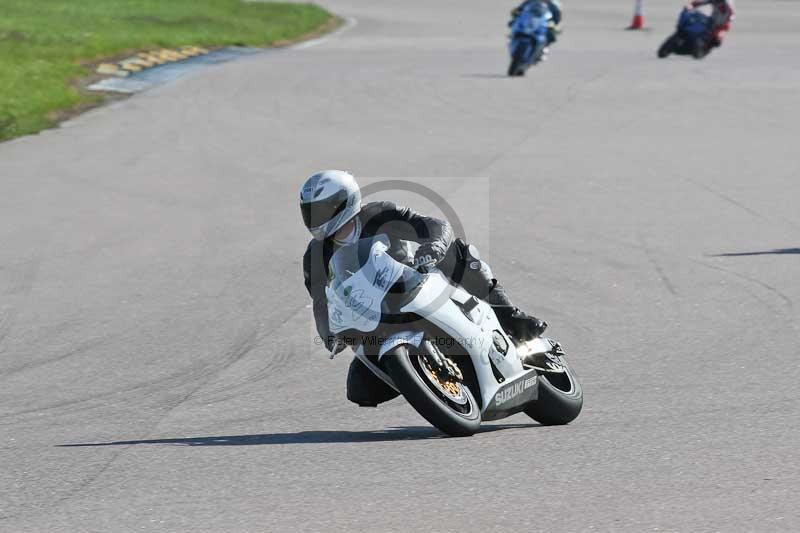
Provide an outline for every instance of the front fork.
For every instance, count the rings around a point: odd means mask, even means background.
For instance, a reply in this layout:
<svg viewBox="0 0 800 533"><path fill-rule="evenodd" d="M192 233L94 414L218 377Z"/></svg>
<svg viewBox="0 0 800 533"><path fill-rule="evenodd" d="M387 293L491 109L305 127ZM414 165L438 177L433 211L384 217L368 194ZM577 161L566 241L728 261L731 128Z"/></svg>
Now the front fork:
<svg viewBox="0 0 800 533"><path fill-rule="evenodd" d="M425 339L420 346L420 354L428 361L439 378L446 380L450 380L463 381L463 375L461 371L455 363L438 349L429 339Z"/></svg>

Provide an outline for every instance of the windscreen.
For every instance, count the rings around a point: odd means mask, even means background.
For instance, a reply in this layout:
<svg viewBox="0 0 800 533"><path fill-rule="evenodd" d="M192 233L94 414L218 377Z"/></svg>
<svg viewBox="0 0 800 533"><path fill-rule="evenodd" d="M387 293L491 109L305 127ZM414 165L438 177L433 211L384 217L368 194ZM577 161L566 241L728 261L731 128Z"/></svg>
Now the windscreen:
<svg viewBox="0 0 800 533"><path fill-rule="evenodd" d="M401 279L409 286L419 285L422 275L391 257L389 253L390 243L385 234L372 237L365 238L339 248L333 255L329 263L330 280L326 289L330 330L335 333L348 329L356 329L363 332L373 331L379 323L382 313L382 304L389 290Z"/></svg>
<svg viewBox="0 0 800 533"><path fill-rule="evenodd" d="M513 33L520 33L529 35L533 35L539 26L545 23L544 20L545 18L549 19L549 11L542 3L538 3L533 6L523 9L514 21L511 28Z"/></svg>

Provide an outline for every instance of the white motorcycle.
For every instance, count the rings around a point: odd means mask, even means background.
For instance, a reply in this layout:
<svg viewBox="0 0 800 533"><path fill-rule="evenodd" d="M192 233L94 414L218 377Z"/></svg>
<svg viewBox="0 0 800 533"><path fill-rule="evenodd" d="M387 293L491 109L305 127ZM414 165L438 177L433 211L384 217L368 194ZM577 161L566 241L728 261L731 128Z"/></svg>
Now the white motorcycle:
<svg viewBox="0 0 800 533"><path fill-rule="evenodd" d="M379 378L402 395L431 424L451 436L469 436L477 431L482 420L497 420L522 411L543 425L567 424L579 415L583 402L582 388L564 357L560 344L548 338L537 338L524 342L515 342L502 328L491 306L456 286L437 268L425 274L391 257L388 237L378 234L342 247L335 252L329 263L329 281L326 288L330 330L352 344L357 358Z"/></svg>

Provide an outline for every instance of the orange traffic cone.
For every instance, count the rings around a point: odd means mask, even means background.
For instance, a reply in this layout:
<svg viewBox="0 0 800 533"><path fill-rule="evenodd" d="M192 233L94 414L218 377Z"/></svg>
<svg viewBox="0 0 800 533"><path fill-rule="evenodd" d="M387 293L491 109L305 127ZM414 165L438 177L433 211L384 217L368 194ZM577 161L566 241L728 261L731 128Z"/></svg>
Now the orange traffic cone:
<svg viewBox="0 0 800 533"><path fill-rule="evenodd" d="M636 0L634 14L631 25L626 29L631 30L638 30L643 29L644 25L643 4L643 0Z"/></svg>

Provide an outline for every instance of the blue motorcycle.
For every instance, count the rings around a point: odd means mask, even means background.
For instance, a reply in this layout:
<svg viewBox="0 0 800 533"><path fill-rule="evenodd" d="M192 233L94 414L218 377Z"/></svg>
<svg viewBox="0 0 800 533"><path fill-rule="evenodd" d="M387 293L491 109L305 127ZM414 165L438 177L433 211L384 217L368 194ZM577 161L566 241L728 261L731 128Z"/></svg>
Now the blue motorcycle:
<svg viewBox="0 0 800 533"><path fill-rule="evenodd" d="M553 16L547 5L543 2L531 2L524 6L509 24L511 31L509 46L511 61L508 70L508 76L523 76L529 67L541 61L546 47L550 41L550 26Z"/></svg>
<svg viewBox="0 0 800 533"><path fill-rule="evenodd" d="M671 54L684 55L690 55L697 59L702 59L710 50L710 42L712 22L710 17L696 10L684 8L679 17L676 32L665 41L657 52L659 58L665 58Z"/></svg>

